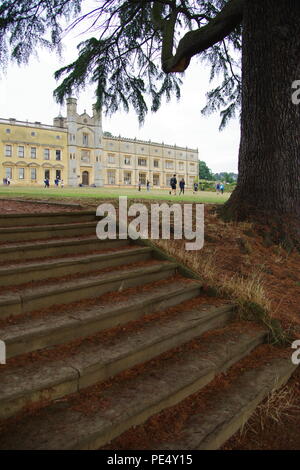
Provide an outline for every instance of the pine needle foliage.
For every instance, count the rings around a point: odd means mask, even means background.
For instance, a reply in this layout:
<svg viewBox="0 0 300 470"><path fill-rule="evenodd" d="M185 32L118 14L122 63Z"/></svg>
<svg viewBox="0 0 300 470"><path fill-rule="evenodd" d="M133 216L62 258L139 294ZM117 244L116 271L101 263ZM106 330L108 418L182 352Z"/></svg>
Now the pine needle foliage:
<svg viewBox="0 0 300 470"><path fill-rule="evenodd" d="M190 33L204 29L211 24L228 4L238 0L156 0L100 0L95 3L95 8L82 15L81 10L85 4L85 0L41 0L37 1L17 0L3 2L0 7L0 58L3 65L12 59L20 63L28 62L29 57L41 46L60 51L61 37L84 23L88 22L87 32L90 37L78 44L78 56L75 61L61 68L55 73L55 77L60 83L54 92L57 101L62 103L66 97L92 83L95 87L96 107L103 110L110 115L120 109L127 111L133 107L141 124L150 108L153 113L159 109L164 99L168 101L174 96L179 99L184 72L180 70L176 73L166 71L163 65L163 57L166 53L173 54ZM240 106L241 86L240 72L241 26L237 25L233 30L221 40L216 42L202 52L200 58L211 65L211 82L221 78L221 83L207 93L207 104L203 110L203 114L219 111L221 118L220 129L224 128L230 118L235 115ZM63 30L62 20L68 24L67 30Z"/></svg>

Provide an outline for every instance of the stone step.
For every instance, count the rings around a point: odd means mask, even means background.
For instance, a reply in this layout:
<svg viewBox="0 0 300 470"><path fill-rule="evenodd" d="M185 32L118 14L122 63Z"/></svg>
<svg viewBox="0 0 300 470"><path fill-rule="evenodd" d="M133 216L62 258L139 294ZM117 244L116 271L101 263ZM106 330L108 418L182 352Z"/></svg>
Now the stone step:
<svg viewBox="0 0 300 470"><path fill-rule="evenodd" d="M83 238L69 238L61 240L49 239L51 240L37 242L12 244L6 245L0 245L0 261L4 262L18 260L29 260L47 257L61 256L69 254L80 254L101 249L105 250L125 246L129 244L129 240L97 240L96 235Z"/></svg>
<svg viewBox="0 0 300 470"><path fill-rule="evenodd" d="M80 211L39 213L13 214L0 214L0 228L11 227L22 227L35 225L37 226L55 224L77 223L80 222L96 221L96 211L91 211L84 210Z"/></svg>
<svg viewBox="0 0 300 470"><path fill-rule="evenodd" d="M53 278L57 278L72 275L78 273L86 273L107 268L145 261L151 258L152 252L151 248L147 247L140 247L132 245L131 247L120 248L115 251L96 254L84 254L75 257L57 258L52 259L28 262L24 264L18 264L6 267L0 266L0 286L15 286L34 281L40 281ZM101 242L99 239L99 251L101 248Z"/></svg>
<svg viewBox="0 0 300 470"><path fill-rule="evenodd" d="M186 422L180 436L170 442L166 441L158 447L151 446L151 449L156 450L160 449L169 450L214 450L218 449L232 436L240 429L244 426L251 415L262 401L271 393L285 385L297 367L291 363L290 358L279 358L275 356L273 359L269 360L267 364L259 365L254 368L249 369L242 373L231 383L229 387L219 386L216 395L208 391L203 393L201 398L206 402L205 412L195 413Z"/></svg>
<svg viewBox="0 0 300 470"><path fill-rule="evenodd" d="M32 288L25 288L20 292L14 292L0 295L0 320L8 317L12 315L19 315L36 310L47 308L60 304L65 304L79 300L98 297L107 292L120 291L120 290L168 278L175 274L177 269L177 264L170 262L160 262L156 261L149 265L135 267L135 266L84 277L63 281L57 281L50 284L43 285Z"/></svg>
<svg viewBox="0 0 300 470"><path fill-rule="evenodd" d="M96 234L96 221L88 222L79 222L73 223L50 225L41 225L14 227L10 227L6 228L0 227L0 242L9 243L17 241L41 240L43 239L60 238L76 236Z"/></svg>
<svg viewBox="0 0 300 470"><path fill-rule="evenodd" d="M110 328L136 320L141 316L168 308L195 297L201 293L201 283L192 281L186 282L177 280L171 284L150 288L145 291L140 290L136 295L124 293L125 298L118 300L116 304L109 301L103 301L101 297L95 306L82 306L78 309L73 308L60 315L55 315L38 318L26 318L14 325L9 325L0 329L0 338L6 343L6 359L51 346L58 345L82 337L91 335Z"/></svg>
<svg viewBox="0 0 300 470"><path fill-rule="evenodd" d="M90 338L79 346L77 352L72 351L72 356L59 361L39 364L38 362L11 369L9 367L0 374L1 385L0 396L0 418L6 417L14 414L22 408L42 400L47 396L47 400L53 400L78 391L96 383L102 382L114 376L120 372L149 360L170 349L178 347L196 337L209 330L226 325L234 317L234 308L231 304L220 307L208 305L186 311L183 304L180 314L175 315L164 322L159 318L150 322L141 330L124 331L110 344L101 345L101 337L96 344L96 339Z"/></svg>
<svg viewBox="0 0 300 470"><path fill-rule="evenodd" d="M175 350L173 356L160 361L154 366L150 360L148 368L144 366L140 372L112 381L111 385L102 390L96 385L55 403L48 405L37 413L29 412L19 419L5 423L0 439L0 449L35 449L97 449L130 428L145 421L151 416L166 408L174 405L204 387L219 373L225 370L246 355L265 340L266 332L262 330L234 333L233 327L227 327L227 334L223 335L210 333L208 341L199 341L200 350L188 349L179 353ZM73 368L70 372L70 381L75 380L79 372ZM63 373L60 368L57 373Z"/></svg>

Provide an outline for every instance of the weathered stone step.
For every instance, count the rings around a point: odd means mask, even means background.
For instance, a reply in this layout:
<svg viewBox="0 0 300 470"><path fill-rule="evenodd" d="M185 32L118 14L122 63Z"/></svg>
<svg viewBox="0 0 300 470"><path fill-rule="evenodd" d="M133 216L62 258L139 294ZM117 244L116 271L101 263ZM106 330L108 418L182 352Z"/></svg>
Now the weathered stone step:
<svg viewBox="0 0 300 470"><path fill-rule="evenodd" d="M63 224L65 223L53 225L35 225L31 227L30 226L16 227L0 228L0 242L8 242L36 240L56 238L61 238L75 236L96 234L96 221L86 222L77 221L79 222Z"/></svg>
<svg viewBox="0 0 300 470"><path fill-rule="evenodd" d="M170 349L180 346L207 331L217 327L223 327L233 318L234 310L232 305L217 307L206 305L186 312L183 305L181 313L163 323L158 319L153 321L142 330L126 332L110 345L106 344L103 346L100 340L98 345L87 343L78 348L78 352L69 358L47 364L30 364L22 366L22 368L3 371L0 376L1 383L0 396L0 418L7 417L17 412L20 408L41 400L46 396L49 401L83 389L93 384L105 381L120 372L149 360Z"/></svg>
<svg viewBox="0 0 300 470"><path fill-rule="evenodd" d="M286 384L286 383L298 366L293 365L290 359L278 358L275 357L266 364L258 366L240 374L226 389L221 387L217 391L217 396L204 392L203 397L206 404L205 412L195 413L187 420L179 438L170 442L164 442L161 446L152 448L154 450L162 449L167 450L214 450L218 449L245 424L258 405L271 393Z"/></svg>
<svg viewBox="0 0 300 470"><path fill-rule="evenodd" d="M77 257L57 258L32 262L24 264L19 264L10 267L0 266L0 286L15 286L38 280L42 280L61 277L79 273L85 273L121 265L135 263L145 261L151 258L152 250L148 247L139 247L132 245L132 247L121 248L113 252L107 252L96 254L83 254ZM99 250L101 245L99 244Z"/></svg>
<svg viewBox="0 0 300 470"><path fill-rule="evenodd" d="M11 244L3 246L0 245L0 261L27 260L46 257L50 257L69 254L78 254L85 253L89 251L100 250L104 250L124 246L129 244L129 240L100 240L96 238L96 232L95 235L79 239L80 238L70 238L59 240L52 239L45 241L26 243Z"/></svg>
<svg viewBox="0 0 300 470"><path fill-rule="evenodd" d="M101 297L95 306L85 308L81 307L80 310L69 310L65 314L49 316L38 318L28 318L15 324L0 328L0 338L6 343L6 359L22 354L30 352L54 345L58 345L82 337L98 333L103 330L133 321L144 315L162 310L198 296L201 291L201 283L192 281L188 282L177 281L173 283L141 291L134 295L130 294L115 304L108 302L101 305Z"/></svg>
<svg viewBox="0 0 300 470"><path fill-rule="evenodd" d="M46 407L37 414L27 414L21 419L5 426L5 430L0 438L0 449L96 449L104 445L131 427L146 421L149 417L177 403L200 389L210 382L217 374L226 369L246 355L258 345L264 341L266 333L261 330L254 332L244 332L232 337L230 342L228 338L230 326L226 336L210 334L209 339L200 351L188 350L177 356L160 361L156 367L150 364L150 368L144 367L140 373L130 378L113 381L110 387L99 392L98 386L89 388L62 402L55 403ZM76 370L72 369L73 376L70 380L75 379Z"/></svg>
<svg viewBox="0 0 300 470"><path fill-rule="evenodd" d="M135 267L106 272L96 275L83 278L80 277L72 280L67 281L55 282L50 284L24 289L20 292L14 292L7 294L0 295L0 319L4 319L12 315L18 315L59 304L65 304L79 300L98 297L107 292L111 292L152 282L167 278L175 274L177 267L177 263L165 262L157 262L150 265Z"/></svg>
<svg viewBox="0 0 300 470"><path fill-rule="evenodd" d="M12 214L0 214L0 228L11 227L16 227L37 225L37 226L53 224L60 224L84 222L92 221L96 221L96 212L92 211L82 210L83 211L59 212L40 213Z"/></svg>

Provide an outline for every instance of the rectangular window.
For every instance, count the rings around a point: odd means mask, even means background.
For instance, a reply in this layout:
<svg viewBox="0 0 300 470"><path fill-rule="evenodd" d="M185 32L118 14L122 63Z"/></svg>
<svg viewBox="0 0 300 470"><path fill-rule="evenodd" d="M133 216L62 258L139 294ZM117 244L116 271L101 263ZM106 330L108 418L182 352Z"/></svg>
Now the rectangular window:
<svg viewBox="0 0 300 470"><path fill-rule="evenodd" d="M20 158L24 158L24 146L18 146L18 157Z"/></svg>
<svg viewBox="0 0 300 470"><path fill-rule="evenodd" d="M44 175L45 180L46 179L50 179L50 170L48 169L46 171L45 169Z"/></svg>
<svg viewBox="0 0 300 470"><path fill-rule="evenodd" d="M115 172L113 171L108 171L107 174L108 180L108 184L110 184L114 185L115 183Z"/></svg>
<svg viewBox="0 0 300 470"><path fill-rule="evenodd" d="M114 164L115 162L115 157L114 155L109 153L108 156L108 163L110 164Z"/></svg>
<svg viewBox="0 0 300 470"><path fill-rule="evenodd" d="M130 157L125 157L124 160L124 164L126 165L130 165L131 164L131 160Z"/></svg>
<svg viewBox="0 0 300 470"><path fill-rule="evenodd" d="M24 179L25 169L23 168L19 168L19 172L18 170L19 175L19 179Z"/></svg>
<svg viewBox="0 0 300 470"><path fill-rule="evenodd" d="M174 165L172 161L166 161L165 164L165 168L168 169L173 169L174 167Z"/></svg>
<svg viewBox="0 0 300 470"><path fill-rule="evenodd" d="M157 174L153 174L153 186L159 186L160 183L159 182L160 178L159 180L159 175Z"/></svg>
<svg viewBox="0 0 300 470"><path fill-rule="evenodd" d="M36 147L31 147L31 157L32 159L36 159Z"/></svg>
<svg viewBox="0 0 300 470"><path fill-rule="evenodd" d="M146 174L144 173L140 173L139 176L139 181L142 185L146 185Z"/></svg>
<svg viewBox="0 0 300 470"><path fill-rule="evenodd" d="M44 149L44 160L50 160L50 149Z"/></svg>
<svg viewBox="0 0 300 470"><path fill-rule="evenodd" d="M167 174L166 177L166 185L169 186L170 185L170 181L173 176L172 174Z"/></svg>
<svg viewBox="0 0 300 470"><path fill-rule="evenodd" d="M90 162L90 152L86 150L82 150L81 153L81 161L88 163Z"/></svg>
<svg viewBox="0 0 300 470"><path fill-rule="evenodd" d="M61 170L56 170L56 179L61 180Z"/></svg>
<svg viewBox="0 0 300 470"><path fill-rule="evenodd" d="M154 167L159 168L159 160L154 160Z"/></svg>
<svg viewBox="0 0 300 470"><path fill-rule="evenodd" d="M36 180L36 168L31 168L31 180Z"/></svg>
<svg viewBox="0 0 300 470"><path fill-rule="evenodd" d="M61 160L61 150L56 150L56 160L59 161Z"/></svg>
<svg viewBox="0 0 300 470"><path fill-rule="evenodd" d="M6 145L5 148L5 156L8 157L12 156L12 145Z"/></svg>
<svg viewBox="0 0 300 470"><path fill-rule="evenodd" d="M131 172L124 172L124 184L129 185L131 185Z"/></svg>
<svg viewBox="0 0 300 470"><path fill-rule="evenodd" d="M5 169L5 177L8 178L12 179L12 169L13 168L7 167Z"/></svg>
<svg viewBox="0 0 300 470"><path fill-rule="evenodd" d="M182 170L180 171L184 170L184 163L183 162L179 162L179 170Z"/></svg>
<svg viewBox="0 0 300 470"><path fill-rule="evenodd" d="M88 146L88 134L85 134L84 132L83 137L83 146Z"/></svg>
<svg viewBox="0 0 300 470"><path fill-rule="evenodd" d="M147 162L146 159L142 158L138 158L138 165L141 166L147 166Z"/></svg>

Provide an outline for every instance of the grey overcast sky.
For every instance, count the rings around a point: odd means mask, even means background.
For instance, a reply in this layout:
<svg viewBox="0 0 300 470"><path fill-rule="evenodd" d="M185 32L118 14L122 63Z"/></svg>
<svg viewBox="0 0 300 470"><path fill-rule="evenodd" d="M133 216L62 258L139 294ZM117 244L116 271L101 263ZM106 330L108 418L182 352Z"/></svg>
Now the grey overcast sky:
<svg viewBox="0 0 300 470"><path fill-rule="evenodd" d="M113 135L167 143L185 147L198 148L199 152L199 159L204 160L213 172L228 171L237 172L240 132L238 119L232 120L224 131L219 132L218 128L220 120L218 113L206 117L202 116L200 111L206 103L205 93L210 89L209 78L209 68L194 58L185 74L181 100L177 102L175 98L169 103L163 103L159 111L155 113L149 113L143 126L139 127L138 118L132 109L129 113L119 112L109 118L103 115L103 131L110 131ZM72 61L76 56L76 46L84 37L73 31L66 35L63 42L64 47L61 59L54 53L44 50L38 51L38 57L32 57L29 64L20 67L11 64L5 72L0 75L0 118L7 118L13 117L19 120L38 121L47 124L52 124L53 118L61 112L65 116L65 108L58 105L53 98L53 91L57 84L53 77L54 71ZM94 86L88 86L85 91L78 96L78 112L82 114L85 108L90 115L94 100Z"/></svg>

